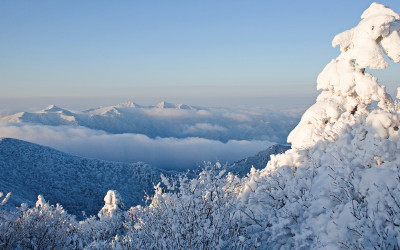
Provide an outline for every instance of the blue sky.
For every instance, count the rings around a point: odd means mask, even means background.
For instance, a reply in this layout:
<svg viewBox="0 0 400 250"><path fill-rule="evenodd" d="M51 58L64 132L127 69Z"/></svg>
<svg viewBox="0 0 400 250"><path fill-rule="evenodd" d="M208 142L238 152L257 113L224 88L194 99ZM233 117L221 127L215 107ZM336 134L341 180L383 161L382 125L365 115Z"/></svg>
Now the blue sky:
<svg viewBox="0 0 400 250"><path fill-rule="evenodd" d="M331 48L331 41L335 35L356 25L362 13L373 1L309 1L234 1L84 1L27 1L5 0L0 2L0 98L43 97L109 97L169 99L180 102L179 98L185 96L192 100L213 96L217 99L223 96L238 100L242 95L248 98L264 98L270 96L305 94L315 89L317 75L331 59L338 55L340 50ZM393 84L400 79L400 68L397 64L381 74L383 80ZM400 13L400 0L380 1Z"/></svg>

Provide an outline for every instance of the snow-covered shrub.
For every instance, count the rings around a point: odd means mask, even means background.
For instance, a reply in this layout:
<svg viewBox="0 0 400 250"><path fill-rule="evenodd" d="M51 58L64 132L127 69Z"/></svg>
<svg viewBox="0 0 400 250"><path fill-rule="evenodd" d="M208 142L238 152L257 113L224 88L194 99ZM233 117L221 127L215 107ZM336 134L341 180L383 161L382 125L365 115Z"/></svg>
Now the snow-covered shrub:
<svg viewBox="0 0 400 250"><path fill-rule="evenodd" d="M77 231L78 225L74 217L66 213L60 205L54 206L45 201L43 197L39 195L38 200L35 207L29 209L25 203L15 212L9 212L1 217L0 238L0 249L72 249L79 246L79 241Z"/></svg>
<svg viewBox="0 0 400 250"><path fill-rule="evenodd" d="M265 175L260 171L252 170L244 181L244 184L240 194L240 202L237 209L240 214L242 219L240 225L249 237L248 240L254 247L268 248L275 248L284 247L288 249L293 248L309 247L312 241L312 231L306 228L302 228L302 224L307 216L307 210L313 197L310 191L313 179L313 171L310 169L298 169L297 173L293 174L292 169L287 166L278 169ZM302 239L297 238L302 232Z"/></svg>
<svg viewBox="0 0 400 250"><path fill-rule="evenodd" d="M331 176L333 184L330 193L330 198L333 208L328 210L326 216L331 219L327 224L328 231L320 233L321 238L325 241L325 245L332 245L336 239L340 246L352 249L400 249L400 184L399 171L394 171L389 169L369 168L351 168L348 164L344 164L333 169Z"/></svg>
<svg viewBox="0 0 400 250"><path fill-rule="evenodd" d="M14 229L12 226L12 224L15 219L15 218L14 214L8 211L3 207L10 197L11 193L8 193L2 200L0 203L0 248L9 248L9 245L11 245ZM0 193L0 198L2 198L4 193L0 192Z"/></svg>
<svg viewBox="0 0 400 250"><path fill-rule="evenodd" d="M80 230L83 240L88 247L89 248L99 249L100 248L105 248L115 237L119 235L123 235L125 232L123 225L126 217L127 217L124 204L120 195L116 190L109 190L104 198L105 205L98 214L98 218L92 216L83 221L79 223Z"/></svg>
<svg viewBox="0 0 400 250"><path fill-rule="evenodd" d="M130 231L127 236L117 242L123 246L141 249L212 249L245 247L243 244L244 238L241 234L241 229L237 223L236 212L236 192L239 184L239 179L231 174L225 176L225 172L218 163L216 166L206 166L196 179L190 179L185 176L179 176L177 180L164 178L164 183L168 191L164 191L159 184L155 188L155 194L151 199L150 205L146 207L139 206L131 208L128 212L131 220L126 225Z"/></svg>

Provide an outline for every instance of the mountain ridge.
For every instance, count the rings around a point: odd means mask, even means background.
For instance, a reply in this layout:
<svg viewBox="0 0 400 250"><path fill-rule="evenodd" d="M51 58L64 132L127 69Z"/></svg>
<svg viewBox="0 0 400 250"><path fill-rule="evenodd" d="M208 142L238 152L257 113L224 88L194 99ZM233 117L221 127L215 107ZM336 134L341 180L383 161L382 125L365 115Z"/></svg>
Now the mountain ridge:
<svg viewBox="0 0 400 250"><path fill-rule="evenodd" d="M112 162L73 156L48 147L12 138L0 138L0 190L4 192L13 192L7 205L14 208L22 203L34 204L38 195L41 194L53 204L58 203L62 204L67 211L80 217L83 210L88 215L96 214L101 208L103 204L103 198L107 191L111 189L119 190L127 206L144 204L145 193L153 193L153 184L160 182L160 174L170 175L175 172L158 169L143 163L130 163Z"/></svg>

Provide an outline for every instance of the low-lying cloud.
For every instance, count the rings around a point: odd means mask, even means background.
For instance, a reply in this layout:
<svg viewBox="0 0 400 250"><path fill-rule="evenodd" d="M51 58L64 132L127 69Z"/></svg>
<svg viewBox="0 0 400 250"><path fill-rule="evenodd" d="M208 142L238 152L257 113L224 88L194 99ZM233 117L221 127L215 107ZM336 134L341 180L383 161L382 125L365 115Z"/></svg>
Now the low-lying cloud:
<svg viewBox="0 0 400 250"><path fill-rule="evenodd" d="M254 154L264 149L273 144L269 141L245 140L230 140L226 143L216 140L192 137L180 139L176 138L151 138L145 135L139 134L111 134L101 131L78 126L56 126L36 125L21 123L16 123L2 122L0 125L0 137L11 137L52 147L59 150L70 154L79 156L106 160L128 162L135 162L142 161L157 167L168 169L186 169L195 167L205 161L209 161L214 162L219 161L222 163L241 159ZM204 124L200 124L198 128L214 128Z"/></svg>
<svg viewBox="0 0 400 250"><path fill-rule="evenodd" d="M158 137L167 138L178 138L197 137L226 143L232 140L243 140L247 141L258 140L266 140L284 144L288 134L298 122L299 116L286 115L281 112L260 109L220 108L208 108L192 107L184 109L172 108L164 108L140 106L133 107L133 103L91 109L80 112L71 111L55 106L50 106L44 110L33 112L22 112L10 116L0 117L2 121L57 126L63 125L82 126L91 129L104 131L111 134L142 134L154 139ZM176 104L167 104L171 106Z"/></svg>

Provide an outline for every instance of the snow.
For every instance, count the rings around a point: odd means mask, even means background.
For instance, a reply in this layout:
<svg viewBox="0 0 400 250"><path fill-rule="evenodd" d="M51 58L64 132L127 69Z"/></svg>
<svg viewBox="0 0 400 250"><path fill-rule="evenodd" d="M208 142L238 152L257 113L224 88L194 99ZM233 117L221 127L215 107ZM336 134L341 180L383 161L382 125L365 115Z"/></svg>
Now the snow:
<svg viewBox="0 0 400 250"><path fill-rule="evenodd" d="M393 31L384 39L382 39L380 43L385 52L391 60L392 59L394 62L399 63L400 61L400 39L399 30L397 27L397 31ZM393 29L396 27L392 27Z"/></svg>
<svg viewBox="0 0 400 250"><path fill-rule="evenodd" d="M387 67L388 65L382 53L379 43L383 42L385 51L390 51L389 58L396 58L399 56L395 54L399 47L398 40L395 39L396 35L397 34L389 36L390 34L397 33L398 38L398 29L396 24L390 24L394 22L399 22L399 15L392 10L378 3L374 3L361 15L362 21L354 28L337 35L333 40L332 44L334 47L339 45L342 52L340 58L349 61L355 59L359 68L383 69ZM393 47L394 55L391 51Z"/></svg>

